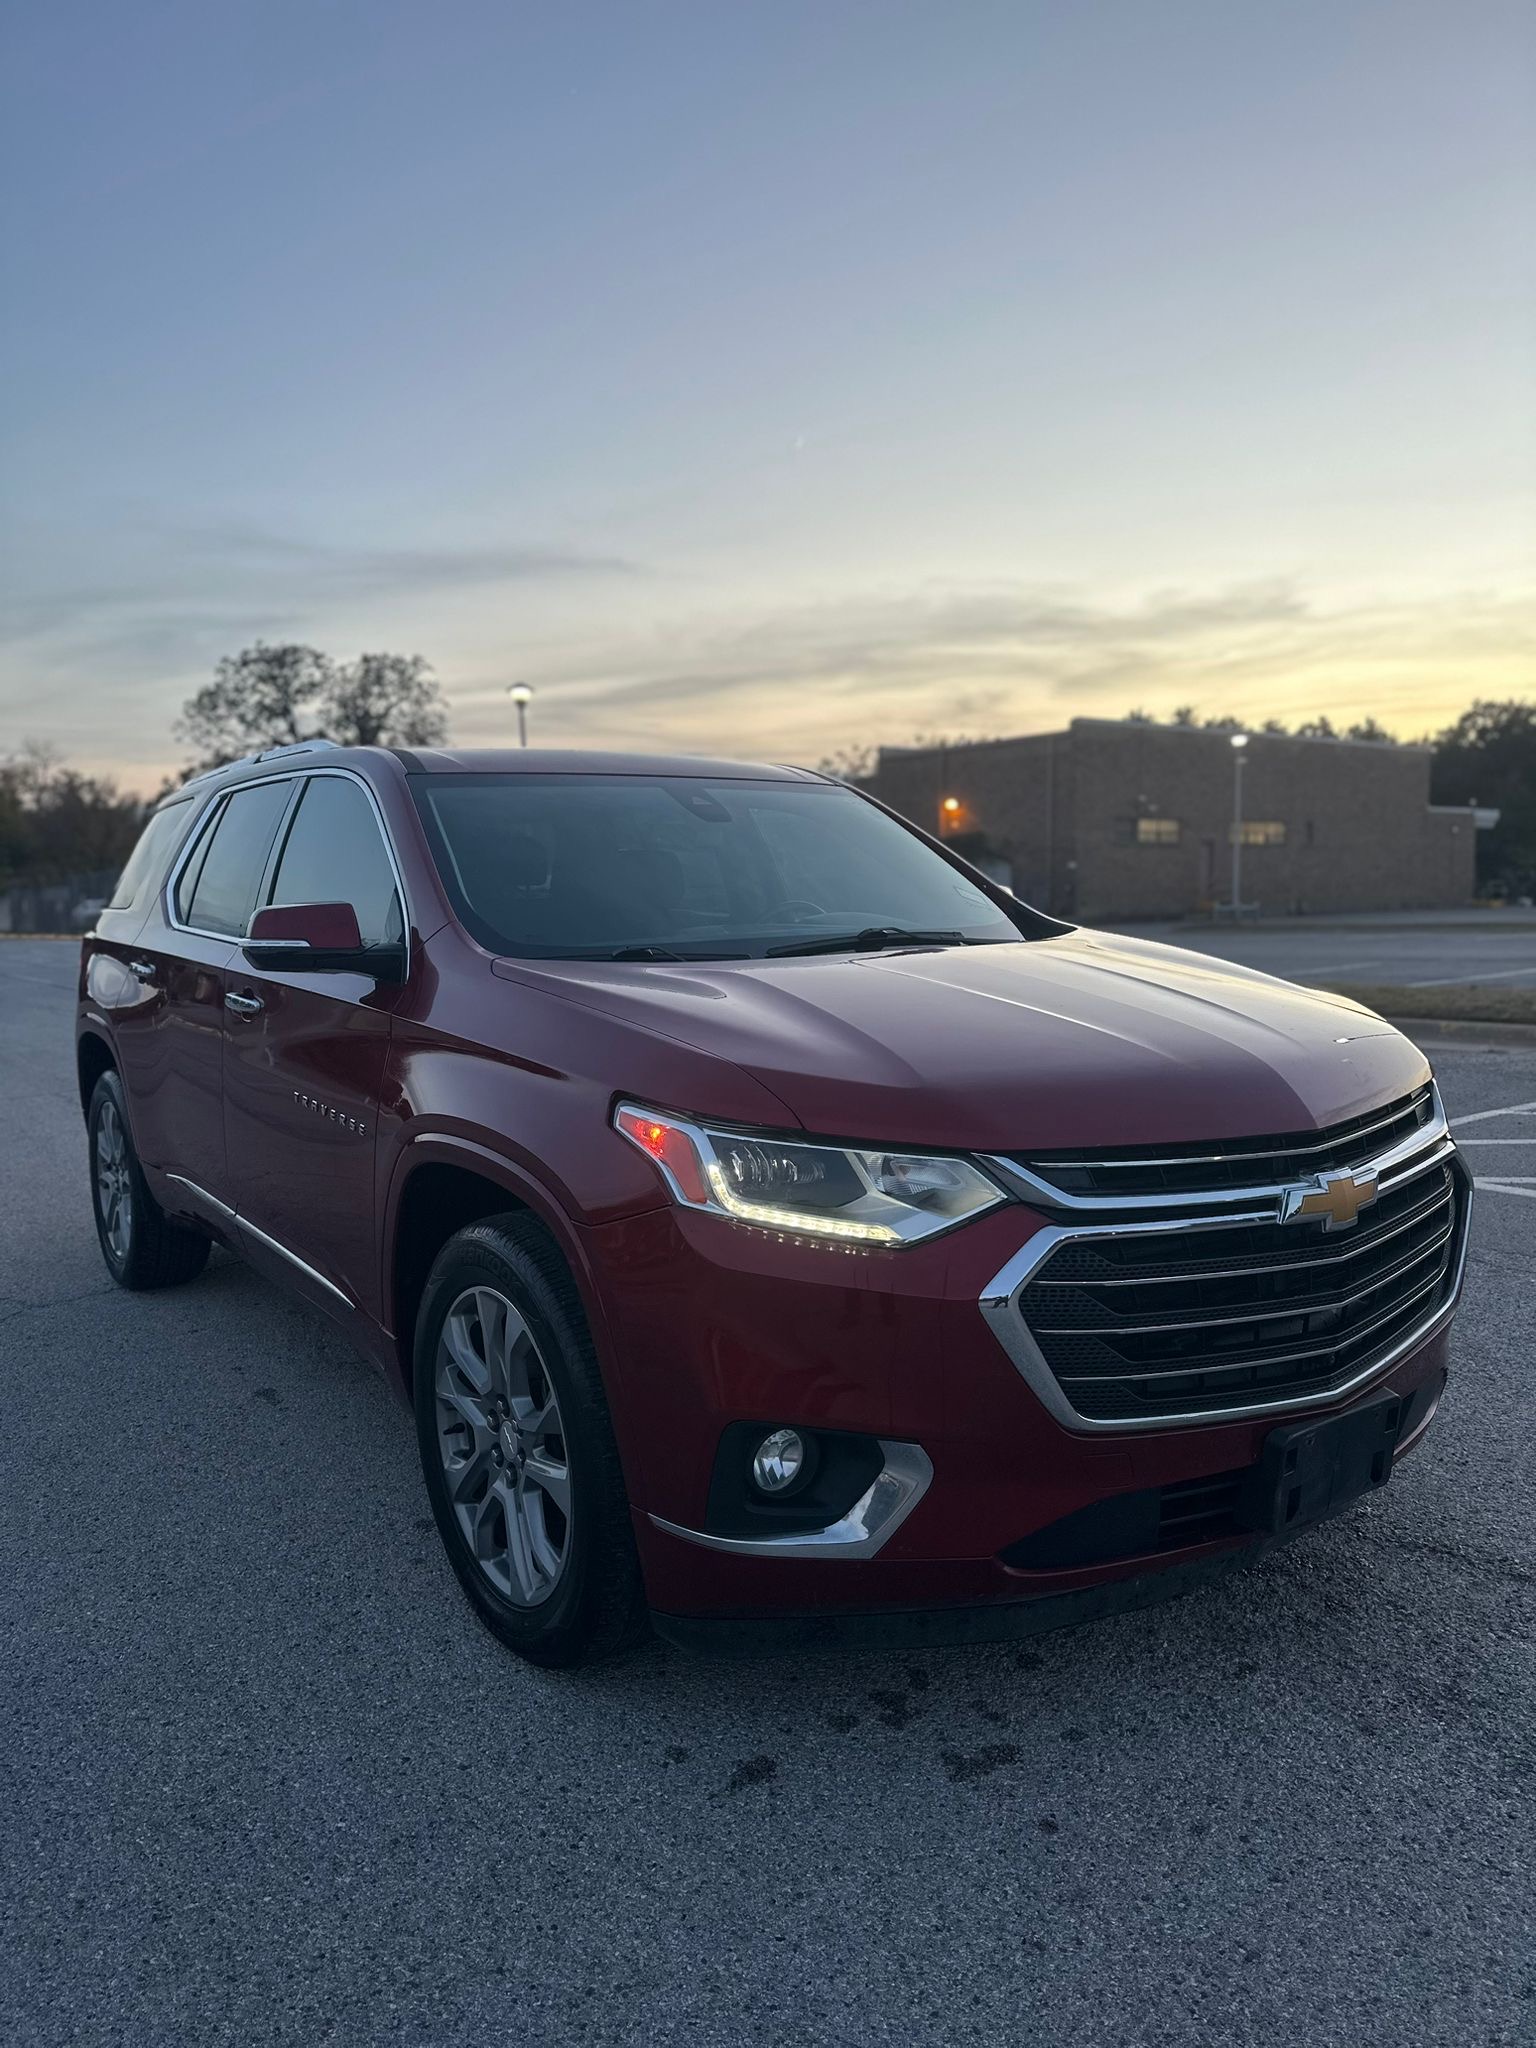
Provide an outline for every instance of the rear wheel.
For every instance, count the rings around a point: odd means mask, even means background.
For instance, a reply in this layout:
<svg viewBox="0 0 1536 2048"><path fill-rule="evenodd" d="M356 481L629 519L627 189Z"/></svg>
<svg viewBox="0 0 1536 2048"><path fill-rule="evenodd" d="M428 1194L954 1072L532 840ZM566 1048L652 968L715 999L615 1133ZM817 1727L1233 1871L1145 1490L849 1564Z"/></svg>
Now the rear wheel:
<svg viewBox="0 0 1536 2048"><path fill-rule="evenodd" d="M114 1280L130 1290L149 1290L179 1284L195 1277L205 1266L210 1246L206 1237L170 1222L151 1194L133 1148L121 1083L116 1071L108 1070L99 1077L89 1103L87 1122L93 1211L103 1256Z"/></svg>
<svg viewBox="0 0 1536 2048"><path fill-rule="evenodd" d="M614 1655L644 1636L647 1620L623 1480L604 1391L579 1300L565 1264L539 1224L514 1214L472 1225L452 1238L433 1266L417 1321L415 1402L422 1467L440 1534L471 1605L494 1634L533 1663L558 1667Z"/></svg>

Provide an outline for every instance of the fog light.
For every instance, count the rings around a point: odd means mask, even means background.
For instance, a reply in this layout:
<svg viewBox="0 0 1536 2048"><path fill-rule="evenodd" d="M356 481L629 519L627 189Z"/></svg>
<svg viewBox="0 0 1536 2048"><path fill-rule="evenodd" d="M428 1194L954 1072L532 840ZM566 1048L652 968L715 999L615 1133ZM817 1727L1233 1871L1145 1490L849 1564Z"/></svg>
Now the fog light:
<svg viewBox="0 0 1536 2048"><path fill-rule="evenodd" d="M781 1494L794 1485L805 1467L806 1446L800 1435L793 1429L784 1428L773 1431L760 1442L752 1457L751 1468L754 1484L764 1494Z"/></svg>

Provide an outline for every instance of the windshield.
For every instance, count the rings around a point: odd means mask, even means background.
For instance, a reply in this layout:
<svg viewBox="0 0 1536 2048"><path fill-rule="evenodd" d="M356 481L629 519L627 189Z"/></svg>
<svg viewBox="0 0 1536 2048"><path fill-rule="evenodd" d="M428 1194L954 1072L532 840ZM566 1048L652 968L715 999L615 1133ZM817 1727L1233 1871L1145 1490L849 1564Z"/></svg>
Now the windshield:
<svg viewBox="0 0 1536 2048"><path fill-rule="evenodd" d="M602 775L429 775L411 778L441 874L469 931L492 951L545 957L736 958L913 943L995 943L1021 940L1035 923L1021 904L1017 922L938 853L871 804L839 785Z"/></svg>

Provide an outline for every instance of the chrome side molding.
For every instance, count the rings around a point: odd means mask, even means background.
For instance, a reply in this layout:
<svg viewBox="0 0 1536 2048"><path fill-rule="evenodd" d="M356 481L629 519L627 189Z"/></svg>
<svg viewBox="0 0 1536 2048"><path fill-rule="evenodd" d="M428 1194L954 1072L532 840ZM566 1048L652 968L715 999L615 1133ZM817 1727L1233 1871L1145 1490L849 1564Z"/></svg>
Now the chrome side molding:
<svg viewBox="0 0 1536 2048"><path fill-rule="evenodd" d="M182 1188L222 1223L232 1227L236 1235L251 1240L281 1258L310 1281L351 1311L355 1311L356 1305L346 1293L286 1246L238 1214L236 1210L183 1175L168 1172L166 1178Z"/></svg>

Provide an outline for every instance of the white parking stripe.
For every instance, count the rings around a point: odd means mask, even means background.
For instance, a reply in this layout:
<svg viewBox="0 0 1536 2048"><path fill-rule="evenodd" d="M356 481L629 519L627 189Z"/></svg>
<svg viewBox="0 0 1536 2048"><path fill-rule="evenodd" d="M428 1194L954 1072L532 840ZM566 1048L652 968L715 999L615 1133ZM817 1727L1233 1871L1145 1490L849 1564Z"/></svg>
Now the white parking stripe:
<svg viewBox="0 0 1536 2048"><path fill-rule="evenodd" d="M1466 985L1475 986L1488 982L1525 977L1536 973L1536 964L1522 969L1506 970L1412 982L1405 985L1410 988L1421 989Z"/></svg>
<svg viewBox="0 0 1536 2048"><path fill-rule="evenodd" d="M1471 1136L1458 1141L1465 1145L1529 1147L1536 1144L1536 1133L1529 1137L1515 1138Z"/></svg>
<svg viewBox="0 0 1536 2048"><path fill-rule="evenodd" d="M1472 1113L1454 1120L1453 1128L1459 1130L1469 1124L1499 1117L1513 1115L1536 1114L1536 1099L1519 1104Z"/></svg>
<svg viewBox="0 0 1536 2048"><path fill-rule="evenodd" d="M1536 1199L1536 1186L1520 1185L1508 1181L1484 1179L1480 1177L1475 1179L1474 1185L1481 1191L1500 1192L1528 1199Z"/></svg>

